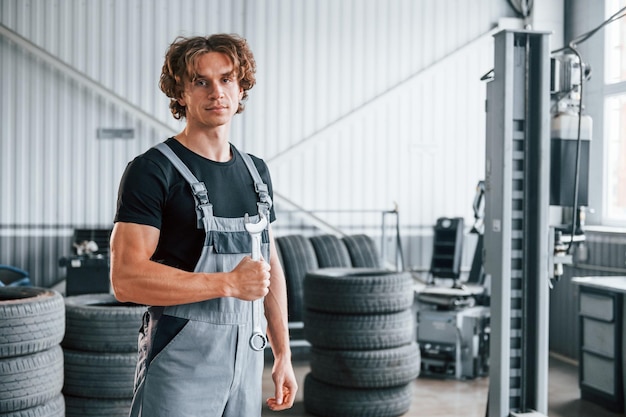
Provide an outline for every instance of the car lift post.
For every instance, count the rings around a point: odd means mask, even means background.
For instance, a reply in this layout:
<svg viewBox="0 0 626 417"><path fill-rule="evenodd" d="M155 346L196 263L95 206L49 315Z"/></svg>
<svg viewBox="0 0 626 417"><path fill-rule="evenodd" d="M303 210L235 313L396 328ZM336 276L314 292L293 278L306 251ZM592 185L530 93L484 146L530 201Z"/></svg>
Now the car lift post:
<svg viewBox="0 0 626 417"><path fill-rule="evenodd" d="M549 240L550 118L550 66L549 33L544 32L504 30L494 35L495 54L493 78L487 84L487 98L484 259L485 272L491 285L490 383L487 417L530 416L547 416L548 390Z"/></svg>

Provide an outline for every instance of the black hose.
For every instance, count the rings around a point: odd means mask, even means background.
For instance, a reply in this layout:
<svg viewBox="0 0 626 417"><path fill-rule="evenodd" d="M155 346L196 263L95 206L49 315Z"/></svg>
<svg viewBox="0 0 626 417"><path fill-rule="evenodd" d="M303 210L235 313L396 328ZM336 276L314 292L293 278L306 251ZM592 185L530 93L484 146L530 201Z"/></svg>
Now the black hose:
<svg viewBox="0 0 626 417"><path fill-rule="evenodd" d="M577 135L576 158L575 165L574 188L574 195L572 207L572 213L571 238L566 251L569 254L574 242L574 237L576 233L576 222L578 218L578 200L580 176L580 153L582 138L581 139L582 122L583 100L583 63L582 58L575 46L573 42L568 46L574 53L578 57L580 70L579 69L580 77L580 88L579 95L580 93L578 113Z"/></svg>

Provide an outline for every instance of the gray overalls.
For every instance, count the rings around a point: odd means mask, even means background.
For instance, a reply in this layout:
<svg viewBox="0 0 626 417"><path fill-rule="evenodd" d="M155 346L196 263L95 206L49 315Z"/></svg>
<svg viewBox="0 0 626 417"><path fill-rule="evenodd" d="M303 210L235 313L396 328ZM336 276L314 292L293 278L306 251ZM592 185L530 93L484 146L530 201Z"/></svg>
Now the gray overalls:
<svg viewBox="0 0 626 417"><path fill-rule="evenodd" d="M261 388L264 352L251 349L248 341L252 332L252 302L231 298L219 298L195 303L165 307L151 307L144 317L144 323L139 336L139 358L135 380L135 391L130 417L252 417L261 415L262 401ZM195 198L198 224L207 234L200 258L195 268L195 272L227 272L232 270L244 256L251 253L251 239L245 228L244 218L222 218L213 216L212 209L205 186L191 172L164 142L155 147L166 155L191 186ZM259 200L258 207L269 218L269 211L272 203L267 190L251 158L245 153L236 151L243 159L254 181ZM269 236L266 228L263 233L261 254L269 262ZM261 326L264 330L267 324L264 314L260 314ZM253 222L259 222L257 214L249 218Z"/></svg>

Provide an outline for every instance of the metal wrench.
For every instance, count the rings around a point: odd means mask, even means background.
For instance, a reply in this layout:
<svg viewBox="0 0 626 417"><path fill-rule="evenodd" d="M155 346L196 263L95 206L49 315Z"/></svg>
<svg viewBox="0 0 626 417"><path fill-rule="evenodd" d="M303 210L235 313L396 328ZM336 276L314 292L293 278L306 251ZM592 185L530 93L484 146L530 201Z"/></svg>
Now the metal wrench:
<svg viewBox="0 0 626 417"><path fill-rule="evenodd" d="M250 234L252 241L252 248L251 252L253 260L261 260L261 236L268 223L266 216L259 211L260 222L251 224L247 212L244 217L246 231ZM267 346L267 339L262 330L260 323L260 313L261 315L260 303L262 299L252 300L252 334L249 341L251 348L256 351L261 351Z"/></svg>

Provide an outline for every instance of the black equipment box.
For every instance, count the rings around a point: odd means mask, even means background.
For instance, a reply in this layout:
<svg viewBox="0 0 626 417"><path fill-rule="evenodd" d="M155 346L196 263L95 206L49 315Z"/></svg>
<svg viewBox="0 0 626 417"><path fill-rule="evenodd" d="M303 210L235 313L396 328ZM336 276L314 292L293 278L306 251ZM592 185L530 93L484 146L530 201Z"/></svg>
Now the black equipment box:
<svg viewBox="0 0 626 417"><path fill-rule="evenodd" d="M61 258L60 262L60 266L65 266L67 271L66 280L66 295L68 296L92 293L110 293L110 280L109 275L110 271L109 258L102 256L73 256L66 258Z"/></svg>

